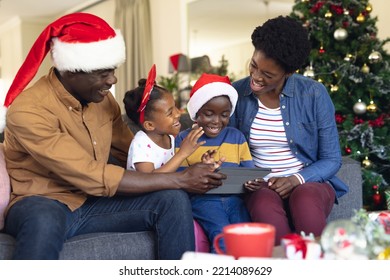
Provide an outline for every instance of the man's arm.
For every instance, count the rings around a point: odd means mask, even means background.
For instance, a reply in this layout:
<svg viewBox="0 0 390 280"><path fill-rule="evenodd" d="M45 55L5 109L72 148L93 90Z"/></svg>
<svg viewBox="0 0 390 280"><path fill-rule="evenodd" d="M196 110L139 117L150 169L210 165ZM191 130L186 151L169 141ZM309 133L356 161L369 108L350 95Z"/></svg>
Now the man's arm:
<svg viewBox="0 0 390 280"><path fill-rule="evenodd" d="M216 173L212 171L214 169L212 164L206 164L200 163L189 167L182 171L173 173L144 173L126 170L118 187L117 192L119 194L136 194L169 189L182 189L188 192L195 193L204 193L211 189L215 188L221 185L223 179L226 179L226 175L220 173Z"/></svg>

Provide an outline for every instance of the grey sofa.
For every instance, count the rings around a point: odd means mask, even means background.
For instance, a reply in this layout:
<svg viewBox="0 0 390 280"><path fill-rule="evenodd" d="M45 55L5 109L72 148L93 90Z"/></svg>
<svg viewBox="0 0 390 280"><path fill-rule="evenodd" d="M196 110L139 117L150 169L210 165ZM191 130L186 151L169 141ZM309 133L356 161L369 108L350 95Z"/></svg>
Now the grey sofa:
<svg viewBox="0 0 390 280"><path fill-rule="evenodd" d="M154 237L152 232L137 232L133 233L108 233L88 234L75 237L66 241L65 246L61 254L61 259L91 260L126 259L132 260L151 259L155 259L155 254ZM339 204L335 205L327 221L332 221L338 219L348 219L354 214L354 210L362 208L362 184L360 163L348 158L343 158L343 164L338 174L339 178L350 186L350 192L339 199ZM4 233L0 233L0 260L10 259L14 248L14 240L11 236Z"/></svg>
<svg viewBox="0 0 390 280"><path fill-rule="evenodd" d="M127 259L132 260L155 259L155 249L154 234L151 232L116 233L102 233L81 235L67 240L60 256L61 259L86 260L122 260ZM339 204L335 205L328 219L328 222L338 219L348 219L354 214L354 210L362 208L362 180L360 163L348 158L343 158L343 163L338 175L350 188L350 191L339 200ZM0 233L0 260L10 259L12 255L15 240L9 235L4 233Z"/></svg>

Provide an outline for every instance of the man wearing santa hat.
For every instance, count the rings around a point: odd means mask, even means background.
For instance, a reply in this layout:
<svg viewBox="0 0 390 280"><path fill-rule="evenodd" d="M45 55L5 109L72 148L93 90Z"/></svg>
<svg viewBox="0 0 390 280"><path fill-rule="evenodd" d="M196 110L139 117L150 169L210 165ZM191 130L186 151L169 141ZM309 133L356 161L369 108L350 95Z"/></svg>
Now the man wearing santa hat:
<svg viewBox="0 0 390 280"><path fill-rule="evenodd" d="M221 184L224 175L212 172L212 168L205 164L200 164L177 173L144 174L125 170L127 153L133 134L122 120L120 108L109 90L117 81L113 71L125 60L125 45L120 32L111 28L104 20L91 14L76 13L61 17L46 27L34 44L17 74L8 92L4 103L5 137L4 145L7 168L11 180L12 192L6 218L5 231L16 238L15 259L58 259L65 240L76 235L97 232L124 232L152 230L156 233L156 257L160 259L179 259L185 251L194 251L194 239L191 206L185 191L202 193ZM24 89L34 77L43 59L50 50L54 67L29 88ZM124 165L120 166L107 163L110 153Z"/></svg>

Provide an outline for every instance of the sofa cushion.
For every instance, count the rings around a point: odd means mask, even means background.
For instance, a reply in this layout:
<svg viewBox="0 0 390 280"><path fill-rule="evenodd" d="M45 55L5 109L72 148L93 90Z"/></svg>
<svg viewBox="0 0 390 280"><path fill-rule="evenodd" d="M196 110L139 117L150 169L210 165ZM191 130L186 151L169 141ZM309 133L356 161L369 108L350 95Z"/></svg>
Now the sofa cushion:
<svg viewBox="0 0 390 280"><path fill-rule="evenodd" d="M8 205L10 198L10 180L6 169L6 165L4 155L4 148L3 143L0 143L0 231L3 229L4 225L4 217L5 219L4 212L5 210Z"/></svg>
<svg viewBox="0 0 390 280"><path fill-rule="evenodd" d="M155 259L155 244L153 232L146 231L142 232L122 233L119 232L113 233L99 233L85 234L71 238L65 242L64 247L60 255L60 259L71 260L142 260Z"/></svg>
<svg viewBox="0 0 390 280"><path fill-rule="evenodd" d="M64 243L64 247L60 254L60 259L65 260L142 260L155 259L155 248L154 233L145 231L143 232L121 233L117 232L113 233L96 233L86 234L74 237L68 240ZM15 240L12 236L0 232L0 260L4 260L11 259L14 250Z"/></svg>

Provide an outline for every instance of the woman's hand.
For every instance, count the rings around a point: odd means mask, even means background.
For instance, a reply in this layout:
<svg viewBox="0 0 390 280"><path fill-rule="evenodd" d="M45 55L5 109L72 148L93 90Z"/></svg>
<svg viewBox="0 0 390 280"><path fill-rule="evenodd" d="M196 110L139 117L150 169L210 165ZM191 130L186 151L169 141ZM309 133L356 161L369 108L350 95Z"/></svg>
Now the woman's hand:
<svg viewBox="0 0 390 280"><path fill-rule="evenodd" d="M268 180L268 187L278 193L281 198L285 199L289 197L293 189L300 184L299 179L295 176L290 176L286 177L273 177Z"/></svg>

